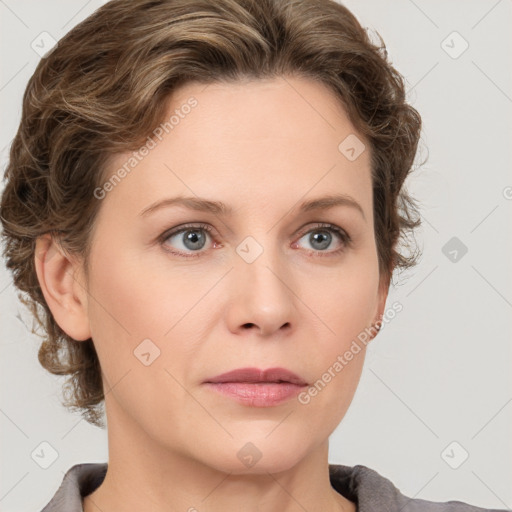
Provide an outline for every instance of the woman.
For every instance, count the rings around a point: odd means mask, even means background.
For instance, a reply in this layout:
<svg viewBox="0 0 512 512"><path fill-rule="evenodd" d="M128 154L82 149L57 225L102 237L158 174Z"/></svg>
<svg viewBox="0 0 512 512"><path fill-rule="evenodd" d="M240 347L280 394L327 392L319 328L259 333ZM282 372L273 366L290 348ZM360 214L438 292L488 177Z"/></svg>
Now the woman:
<svg viewBox="0 0 512 512"><path fill-rule="evenodd" d="M77 464L70 469L45 511L182 510L320 510L324 511L417 510L484 510L461 502L437 503L404 497L392 483L371 468L328 465L328 437L345 416L359 382L367 343L376 335L387 313L385 306L393 271L414 266L418 253L406 257L399 252L399 238L419 225L415 203L402 186L415 156L421 125L419 114L405 101L403 80L347 9L332 1L192 0L183 1L113 0L66 35L41 62L28 85L24 99L22 121L12 147L1 204L7 263L20 290L27 293L35 316L40 306L46 337L38 353L41 364L52 373L69 375L70 407L80 409L89 422L102 427L101 406L105 403L109 444L109 464Z"/></svg>

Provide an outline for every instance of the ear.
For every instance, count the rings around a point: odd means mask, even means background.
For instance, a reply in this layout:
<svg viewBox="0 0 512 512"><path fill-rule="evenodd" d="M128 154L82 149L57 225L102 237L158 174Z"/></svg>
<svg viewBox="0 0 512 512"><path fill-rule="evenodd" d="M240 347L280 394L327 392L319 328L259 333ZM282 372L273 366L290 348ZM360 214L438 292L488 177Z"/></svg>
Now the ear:
<svg viewBox="0 0 512 512"><path fill-rule="evenodd" d="M34 259L36 272L41 289L47 304L51 311L55 320L62 330L72 338L78 341L83 341L89 339L91 335L87 311L87 300L88 296L82 270L81 263L77 258L73 258L64 251L56 239L48 233L37 238Z"/></svg>
<svg viewBox="0 0 512 512"><path fill-rule="evenodd" d="M373 324L376 328L380 329L382 322L382 318L384 314L386 302L389 290L390 280L382 279L379 284L378 295L377 308L376 315L373 320ZM374 336L372 336L372 339L378 334L378 329Z"/></svg>

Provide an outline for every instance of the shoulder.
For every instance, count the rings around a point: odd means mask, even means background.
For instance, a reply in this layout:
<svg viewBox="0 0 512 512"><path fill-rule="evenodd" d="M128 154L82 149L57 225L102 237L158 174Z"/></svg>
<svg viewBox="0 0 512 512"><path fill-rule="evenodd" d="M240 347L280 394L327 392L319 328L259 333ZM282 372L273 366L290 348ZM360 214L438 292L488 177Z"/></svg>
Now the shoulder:
<svg viewBox="0 0 512 512"><path fill-rule="evenodd" d="M486 509L459 501L438 502L420 499L410 498L404 495L400 491L391 481L372 469L362 465L350 466L329 464L331 484L333 488L352 501L357 502L357 512L470 512L505 512L507 509Z"/></svg>
<svg viewBox="0 0 512 512"><path fill-rule="evenodd" d="M83 463L72 466L66 473L59 487L50 501L40 512L83 512L82 502L82 498L91 493L100 485L104 478L107 470L107 463Z"/></svg>

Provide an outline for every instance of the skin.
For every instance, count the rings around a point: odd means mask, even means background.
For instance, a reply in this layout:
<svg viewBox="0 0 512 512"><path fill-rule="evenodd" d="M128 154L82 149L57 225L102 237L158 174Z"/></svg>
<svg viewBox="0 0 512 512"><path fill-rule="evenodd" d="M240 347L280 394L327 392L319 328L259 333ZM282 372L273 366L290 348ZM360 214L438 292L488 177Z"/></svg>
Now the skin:
<svg viewBox="0 0 512 512"><path fill-rule="evenodd" d="M351 162L338 150L339 143L356 131L339 102L324 85L306 78L279 77L271 80L226 84L186 84L169 99L169 115L193 96L199 103L103 200L94 228L89 280L84 279L82 260L66 253L46 235L37 241L36 269L42 290L55 318L64 331L77 340L92 338L102 366L109 440L109 467L103 484L84 500L84 512L124 510L244 511L355 511L355 504L331 488L328 471L328 438L346 414L359 381L366 352L363 348L307 405L293 398L274 407L248 407L206 388L204 379L240 367L285 367L314 384L363 330L379 320L384 311L388 287L379 274L374 231L369 149ZM233 208L232 217L171 206L142 217L138 214L155 201L179 195L195 196L223 202ZM359 203L365 215L347 206L302 213L297 209L302 201L334 193L348 194ZM184 244L184 232L159 242L164 232L187 223L211 225L213 233L203 232L205 246L195 250ZM334 232L326 249L308 236L326 230L315 226L318 222L334 224L349 234L353 242L335 255L343 243ZM254 237L264 252L250 264L235 251L247 236ZM133 353L147 337L160 349L160 355L147 367ZM250 441L262 455L251 468L243 464L236 454ZM131 152L113 158L109 173L124 165ZM173 255L164 248L173 250L198 257Z"/></svg>

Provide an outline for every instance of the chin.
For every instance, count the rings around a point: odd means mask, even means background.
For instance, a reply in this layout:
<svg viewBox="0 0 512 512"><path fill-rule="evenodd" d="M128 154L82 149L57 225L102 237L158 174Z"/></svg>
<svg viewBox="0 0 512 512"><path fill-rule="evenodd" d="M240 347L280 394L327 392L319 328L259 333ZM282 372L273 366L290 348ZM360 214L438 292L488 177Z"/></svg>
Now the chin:
<svg viewBox="0 0 512 512"><path fill-rule="evenodd" d="M230 440L225 447L217 446L210 460L203 462L221 472L244 475L249 474L256 474L277 473L289 470L299 463L306 455L306 446L298 439L287 438L287 443L282 435L271 440L272 433L266 440L264 435L245 438L239 441Z"/></svg>

